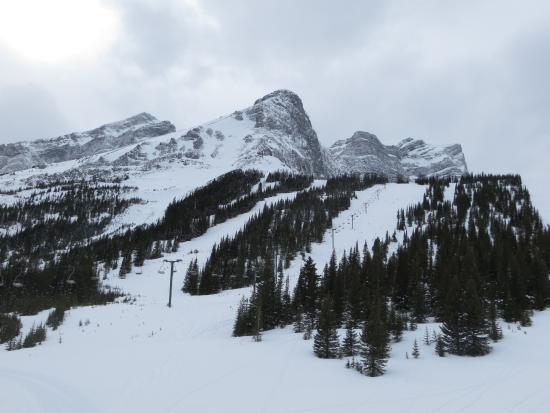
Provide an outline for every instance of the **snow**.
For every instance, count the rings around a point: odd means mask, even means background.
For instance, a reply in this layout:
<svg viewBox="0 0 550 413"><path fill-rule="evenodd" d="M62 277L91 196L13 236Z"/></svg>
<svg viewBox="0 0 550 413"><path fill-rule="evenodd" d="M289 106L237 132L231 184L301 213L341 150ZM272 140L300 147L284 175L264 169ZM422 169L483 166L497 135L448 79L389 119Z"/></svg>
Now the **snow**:
<svg viewBox="0 0 550 413"><path fill-rule="evenodd" d="M425 325L420 325L417 331L405 332L403 342L392 345L392 356L387 365L387 374L377 378L368 378L344 367L345 360L320 360L312 354L312 341L305 341L289 327L264 333L262 343L255 343L249 337L231 338L231 332L237 306L242 296L250 295L250 287L209 296L189 296L180 292L186 266L195 256L189 250L198 249L199 262L204 262L213 244L225 235L233 233L264 205L296 194L281 194L256 205L254 210L209 229L203 236L181 245L179 254L168 254L164 258L184 258L174 277L173 308L167 308L168 274L157 274L162 260L146 261L142 275L132 274L122 281L112 274L106 283L122 288L136 298L135 302L70 309L61 328L55 331L48 330L48 340L38 347L11 352L0 351L0 412L207 412L271 413L296 412L485 412L489 411L548 412L550 396L546 389L549 378L550 353L546 350L550 328L550 312L535 313L533 327L521 330L514 326L503 325L504 339L495 345L492 354L482 358L436 357L433 347L422 344ZM358 193L350 208L335 219L337 255L365 240L371 245L375 237L393 233L396 223L396 211L421 200L426 187L414 184L387 184L374 187ZM313 245L311 254L321 270L332 250L329 229L323 243ZM405 359L405 351L410 353L415 337L420 344L420 359ZM24 318L25 329L48 314L44 312L30 318ZM301 263L300 256L287 272L294 280ZM436 324L426 324L430 330L438 328ZM353 230L350 214L355 214Z"/></svg>

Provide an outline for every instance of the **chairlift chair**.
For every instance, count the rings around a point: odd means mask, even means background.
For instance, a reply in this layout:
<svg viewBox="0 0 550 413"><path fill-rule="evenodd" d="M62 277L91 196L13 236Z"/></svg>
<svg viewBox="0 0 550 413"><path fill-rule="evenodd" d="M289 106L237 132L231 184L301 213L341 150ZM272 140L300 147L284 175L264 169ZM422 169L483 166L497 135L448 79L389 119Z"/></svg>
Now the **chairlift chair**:
<svg viewBox="0 0 550 413"><path fill-rule="evenodd" d="M73 276L75 272L75 267L72 267L70 272L69 275L65 281L66 284L72 285L76 284L76 280L73 279Z"/></svg>
<svg viewBox="0 0 550 413"><path fill-rule="evenodd" d="M24 285L21 279L23 273L19 273L15 278L12 283L12 286L16 288L20 288L24 287Z"/></svg>
<svg viewBox="0 0 550 413"><path fill-rule="evenodd" d="M161 265L161 266L158 271L159 274L164 274L165 272L165 268L164 261Z"/></svg>

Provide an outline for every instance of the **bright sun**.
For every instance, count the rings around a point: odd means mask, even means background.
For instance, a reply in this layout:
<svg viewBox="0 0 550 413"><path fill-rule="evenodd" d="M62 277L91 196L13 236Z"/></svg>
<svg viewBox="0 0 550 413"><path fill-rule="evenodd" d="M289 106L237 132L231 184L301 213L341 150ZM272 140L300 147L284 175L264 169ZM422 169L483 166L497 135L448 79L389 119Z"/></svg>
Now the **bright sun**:
<svg viewBox="0 0 550 413"><path fill-rule="evenodd" d="M53 63L69 59L80 58L92 58L107 47L115 39L118 23L118 17L115 11L105 6L98 0L0 0L0 42L25 58Z"/></svg>

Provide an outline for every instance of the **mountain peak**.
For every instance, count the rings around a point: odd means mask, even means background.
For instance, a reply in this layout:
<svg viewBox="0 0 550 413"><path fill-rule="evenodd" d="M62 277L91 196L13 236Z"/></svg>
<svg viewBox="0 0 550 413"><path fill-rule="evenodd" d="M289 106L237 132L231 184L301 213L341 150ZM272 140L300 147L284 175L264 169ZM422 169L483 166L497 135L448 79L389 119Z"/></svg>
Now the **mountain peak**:
<svg viewBox="0 0 550 413"><path fill-rule="evenodd" d="M314 131L310 120L303 106L302 101L298 95L289 90L281 89L270 93L255 101L253 106L247 109L246 113L251 120L255 121L255 127L268 129L272 131L277 131L294 139L300 139L305 138L304 144L311 144L318 145L316 132Z"/></svg>
<svg viewBox="0 0 550 413"><path fill-rule="evenodd" d="M127 118L121 122L131 122L140 123L153 122L158 120L156 117L147 112L142 112Z"/></svg>
<svg viewBox="0 0 550 413"><path fill-rule="evenodd" d="M278 89L258 99L254 103L254 105L260 104L260 103L268 101L276 100L280 102L284 102L285 101L292 104L292 105L299 106L303 109L303 105L301 100L299 96L294 92L287 89Z"/></svg>
<svg viewBox="0 0 550 413"><path fill-rule="evenodd" d="M369 144L378 145L382 145L382 144L378 137L375 135L368 132L361 131L357 131L347 140L350 141L363 141Z"/></svg>
<svg viewBox="0 0 550 413"><path fill-rule="evenodd" d="M157 118L150 114L146 112L142 112L140 113L121 120L105 124L91 131L87 132L93 134L101 131L110 130L115 132L122 131L132 128L139 127L153 123L157 123L158 122Z"/></svg>

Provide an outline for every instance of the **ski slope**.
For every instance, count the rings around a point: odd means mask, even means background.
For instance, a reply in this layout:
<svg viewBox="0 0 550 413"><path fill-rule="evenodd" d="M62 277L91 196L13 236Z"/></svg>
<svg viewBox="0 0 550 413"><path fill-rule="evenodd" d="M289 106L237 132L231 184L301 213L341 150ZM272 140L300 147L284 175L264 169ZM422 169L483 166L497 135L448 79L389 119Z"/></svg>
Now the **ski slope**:
<svg viewBox="0 0 550 413"><path fill-rule="evenodd" d="M123 289L135 298L134 302L73 309L67 312L65 323L56 331L48 330L48 340L39 347L11 352L0 350L0 412L208 412L270 413L383 411L390 412L548 412L550 404L550 394L545 391L550 375L550 353L546 350L550 328L550 312L537 313L533 318L533 327L521 330L515 325L503 325L504 338L490 355L481 358L437 357L432 346L422 344L425 324L414 332L405 332L403 341L392 345L392 356L388 363L386 375L376 378L366 377L344 367L345 360L320 360L312 354L312 341L305 341L289 327L264 333L262 343L255 343L249 337L231 338L231 332L237 306L242 296L250 295L250 287L209 296L192 297L179 292L189 262L196 257L201 265L206 260L214 243L224 236L233 234L265 204L296 194L290 193L264 200L248 213L211 228L200 238L181 244L179 252L164 257L184 259L174 277L173 308L167 308L168 270L162 275L158 273L162 260L147 261L141 275L131 274L123 281L111 273L106 283ZM421 200L425 187L413 184L387 184L358 192L350 208L334 220L336 252L339 256L357 243L371 246L375 238L394 231L396 211ZM320 272L333 251L330 229L323 243L313 245L311 253ZM420 345L421 359L406 359L404 353L410 352L415 337ZM286 273L295 281L303 258L298 256ZM24 329L47 316L44 312L32 317L23 317ZM434 324L427 324L430 331L438 327Z"/></svg>

